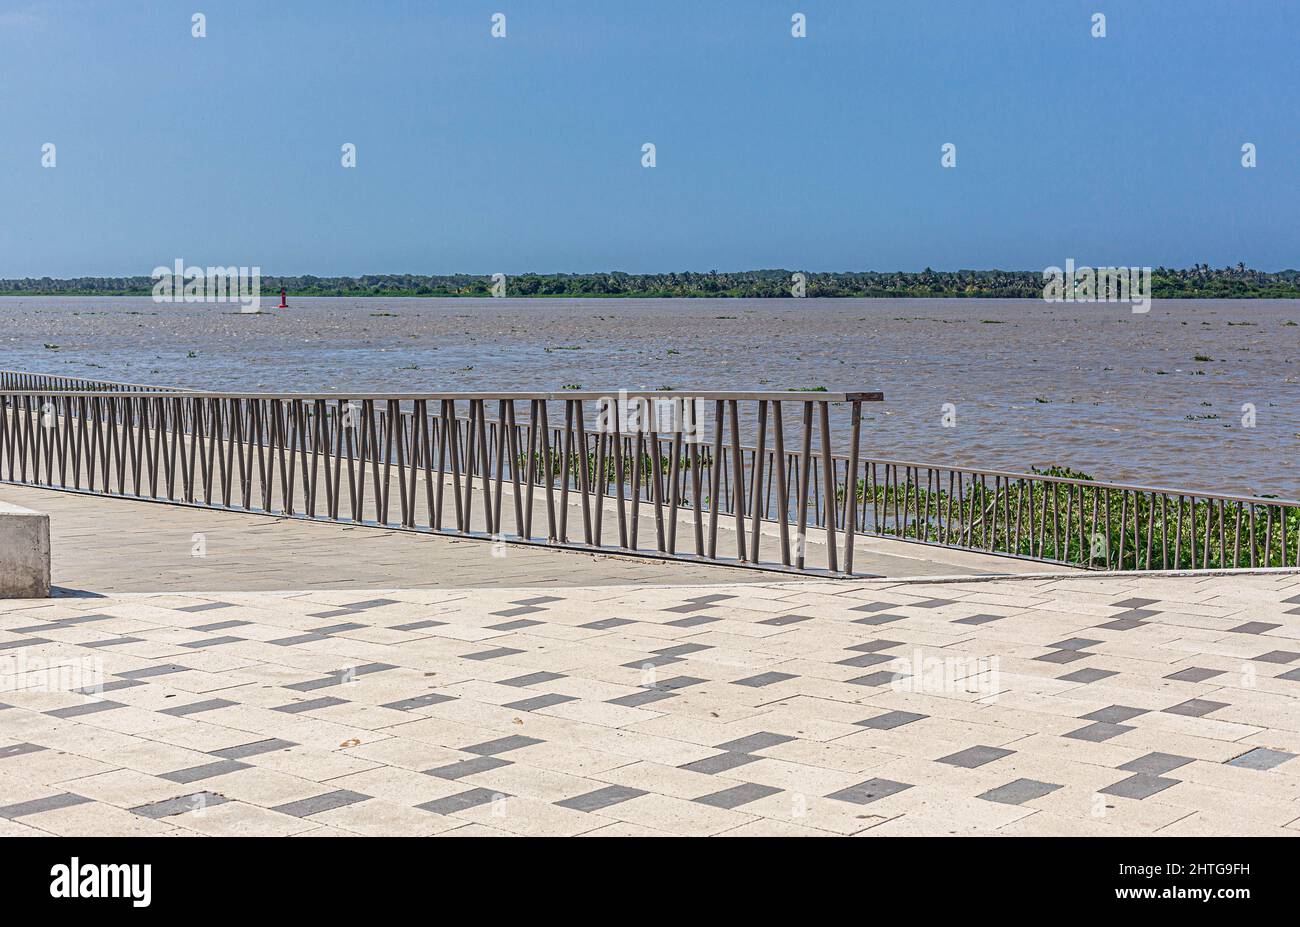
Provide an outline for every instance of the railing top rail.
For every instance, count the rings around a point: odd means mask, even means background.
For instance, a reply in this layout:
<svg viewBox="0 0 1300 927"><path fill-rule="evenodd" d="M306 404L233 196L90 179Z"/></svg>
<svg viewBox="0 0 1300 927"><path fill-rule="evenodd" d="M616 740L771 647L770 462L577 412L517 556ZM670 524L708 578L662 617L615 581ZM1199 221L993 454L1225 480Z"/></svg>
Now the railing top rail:
<svg viewBox="0 0 1300 927"><path fill-rule="evenodd" d="M126 381L109 380L104 378L86 375L70 374L63 373L57 374L0 368L0 378L7 376L33 378L44 378L52 380L59 380L78 381L108 384L120 387L129 387L133 389L155 391L167 391L186 392L178 389L149 384L143 384Z"/></svg>
<svg viewBox="0 0 1300 927"><path fill-rule="evenodd" d="M450 391L403 393L385 393L336 391L331 393L311 392L236 392L157 388L149 387L149 395L178 396L228 399L331 400L393 400L402 401L425 400L543 400L548 401L638 398L669 400L700 399L720 401L745 400L840 402L883 401L883 392L762 391L654 390L635 391L603 390L516 391ZM120 397L123 393L106 390L73 390L27 387L23 388L4 388L4 392L12 394L38 394L43 396L100 397Z"/></svg>

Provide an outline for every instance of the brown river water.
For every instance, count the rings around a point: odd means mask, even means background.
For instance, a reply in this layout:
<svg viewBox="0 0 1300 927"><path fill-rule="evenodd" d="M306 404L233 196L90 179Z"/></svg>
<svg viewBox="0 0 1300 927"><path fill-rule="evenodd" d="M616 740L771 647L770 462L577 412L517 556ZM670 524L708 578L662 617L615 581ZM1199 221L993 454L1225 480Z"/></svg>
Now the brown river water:
<svg viewBox="0 0 1300 927"><path fill-rule="evenodd" d="M1097 478L1183 488L1300 498L1300 300L1157 300L1146 315L1123 304L1047 304L1038 300L772 300L726 299L648 300L294 298L288 310L241 315L229 304L156 304L146 297L0 297L0 367L211 390L394 391L609 389L777 389L882 390L886 401L865 406L863 448L866 455L1014 470L1061 464ZM943 427L945 403L955 406L956 427ZM1244 404L1254 406L1255 427L1243 426Z"/></svg>

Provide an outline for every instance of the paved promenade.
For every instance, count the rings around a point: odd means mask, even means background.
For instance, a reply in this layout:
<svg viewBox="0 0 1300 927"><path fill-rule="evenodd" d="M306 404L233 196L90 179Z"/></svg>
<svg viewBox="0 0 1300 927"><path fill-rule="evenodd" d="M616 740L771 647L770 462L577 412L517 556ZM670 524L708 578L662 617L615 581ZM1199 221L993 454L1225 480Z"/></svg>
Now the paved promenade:
<svg viewBox="0 0 1300 927"><path fill-rule="evenodd" d="M51 515L53 583L66 592L149 592L209 590L268 591L302 589L464 588L770 582L781 574L738 567L561 550L319 522L0 484L0 499ZM896 576L1054 572L1060 568L1022 560L875 538L858 538L857 562L864 571Z"/></svg>
<svg viewBox="0 0 1300 927"><path fill-rule="evenodd" d="M671 563L652 559L587 554L522 545L494 545L489 542L221 511L0 484L0 499L51 514L52 582L64 593L86 592L103 593L209 590L363 589L528 586L735 583L770 581L773 574L741 568Z"/></svg>
<svg viewBox="0 0 1300 927"><path fill-rule="evenodd" d="M1250 576L1041 578L950 583L772 582L689 587L611 586L130 595L0 602L0 834L555 835L1300 834L1300 574Z"/></svg>

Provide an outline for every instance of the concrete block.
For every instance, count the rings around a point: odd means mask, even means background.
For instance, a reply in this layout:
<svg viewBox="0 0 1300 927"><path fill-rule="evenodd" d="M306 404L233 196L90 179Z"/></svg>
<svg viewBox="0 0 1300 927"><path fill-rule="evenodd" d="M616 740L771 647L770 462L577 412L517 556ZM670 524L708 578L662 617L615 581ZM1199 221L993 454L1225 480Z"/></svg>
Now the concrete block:
<svg viewBox="0 0 1300 927"><path fill-rule="evenodd" d="M0 599L13 598L44 598L50 596L51 568L51 553L49 515L0 502Z"/></svg>

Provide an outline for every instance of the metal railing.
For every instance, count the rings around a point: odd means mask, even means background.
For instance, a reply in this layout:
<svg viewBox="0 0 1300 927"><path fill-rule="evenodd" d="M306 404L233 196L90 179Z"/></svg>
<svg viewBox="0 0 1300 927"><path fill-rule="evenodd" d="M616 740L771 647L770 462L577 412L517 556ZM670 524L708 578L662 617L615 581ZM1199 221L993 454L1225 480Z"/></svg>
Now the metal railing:
<svg viewBox="0 0 1300 927"><path fill-rule="evenodd" d="M743 447L766 443L769 415L779 447L789 406L802 411L799 511L810 512L808 473L821 466L822 511L835 511L832 448L837 437L853 451L860 443L861 402L881 400L880 393L733 392L604 394L599 392L384 394L326 398L317 395L63 389L53 382L45 386L0 389L5 413L0 429L0 479L14 483L268 514L809 572L852 574L856 517L822 519L818 546L804 544L808 523L781 524L766 553L758 500L725 512L707 503L745 484ZM843 402L850 410L851 436L831 434L830 404ZM631 432L618 399L643 409ZM665 445L659 431L668 428L669 462L647 450ZM717 460L733 465L725 481Z"/></svg>
<svg viewBox="0 0 1300 927"><path fill-rule="evenodd" d="M851 574L859 538L878 537L1084 568L1113 570L1300 567L1300 502L1078 479L1052 472L1021 473L866 457L860 453L861 402L881 399L878 393L729 392L621 394L623 402L599 392L395 394L324 398L316 395L204 393L135 386L129 390L67 389L54 377L16 390L0 371L0 391L9 410L0 437L0 480L273 514L820 573ZM646 403L641 418L629 420L625 404Z"/></svg>
<svg viewBox="0 0 1300 927"><path fill-rule="evenodd" d="M180 392L163 387L113 381L0 369L0 392L17 392L35 390L50 390L120 392Z"/></svg>

